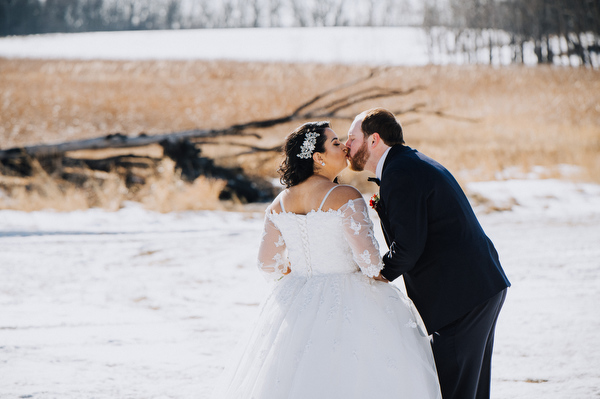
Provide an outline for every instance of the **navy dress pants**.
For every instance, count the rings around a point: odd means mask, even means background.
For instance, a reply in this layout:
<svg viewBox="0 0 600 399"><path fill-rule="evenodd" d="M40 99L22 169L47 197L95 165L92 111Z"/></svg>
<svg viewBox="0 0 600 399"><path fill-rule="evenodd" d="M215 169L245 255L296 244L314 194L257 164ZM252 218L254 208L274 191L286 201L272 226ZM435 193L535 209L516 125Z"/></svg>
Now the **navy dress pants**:
<svg viewBox="0 0 600 399"><path fill-rule="evenodd" d="M435 332L432 339L432 345L443 399L490 399L491 371L491 360L496 322L506 296L507 289L504 290L457 320Z"/></svg>

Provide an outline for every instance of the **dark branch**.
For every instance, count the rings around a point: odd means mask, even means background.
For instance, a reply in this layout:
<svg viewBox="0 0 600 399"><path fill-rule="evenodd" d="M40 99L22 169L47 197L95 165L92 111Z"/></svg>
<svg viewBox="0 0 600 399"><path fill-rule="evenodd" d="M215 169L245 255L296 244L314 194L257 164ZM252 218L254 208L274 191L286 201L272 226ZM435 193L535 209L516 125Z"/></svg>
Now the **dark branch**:
<svg viewBox="0 0 600 399"><path fill-rule="evenodd" d="M298 115L302 110L307 108L321 99L325 97L333 94L349 87L354 86L371 79L380 72L376 68L371 70L370 74L368 76L354 80L331 89L324 92L316 96L312 99L303 104L294 111L292 115Z"/></svg>

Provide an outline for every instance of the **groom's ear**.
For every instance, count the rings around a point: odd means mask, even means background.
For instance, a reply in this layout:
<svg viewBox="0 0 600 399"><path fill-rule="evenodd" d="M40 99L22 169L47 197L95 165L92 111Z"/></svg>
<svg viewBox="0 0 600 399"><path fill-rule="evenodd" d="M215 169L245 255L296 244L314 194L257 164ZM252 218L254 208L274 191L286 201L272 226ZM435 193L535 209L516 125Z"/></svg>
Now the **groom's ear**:
<svg viewBox="0 0 600 399"><path fill-rule="evenodd" d="M377 147L382 140L379 134L375 132L370 136L369 141L370 147L373 148Z"/></svg>

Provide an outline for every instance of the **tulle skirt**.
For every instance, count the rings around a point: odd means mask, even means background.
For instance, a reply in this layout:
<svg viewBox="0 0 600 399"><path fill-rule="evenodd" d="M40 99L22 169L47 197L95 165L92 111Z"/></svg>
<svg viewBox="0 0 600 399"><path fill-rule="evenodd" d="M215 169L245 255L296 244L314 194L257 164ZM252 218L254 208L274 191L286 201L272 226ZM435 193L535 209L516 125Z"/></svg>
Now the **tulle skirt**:
<svg viewBox="0 0 600 399"><path fill-rule="evenodd" d="M253 330L236 351L232 363L226 368L214 394L214 399L332 399L399 398L416 399L441 398L431 346L414 306L404 293L391 284L370 280L361 273L327 274L309 277L295 276L293 272L278 282L262 305L258 319Z"/></svg>

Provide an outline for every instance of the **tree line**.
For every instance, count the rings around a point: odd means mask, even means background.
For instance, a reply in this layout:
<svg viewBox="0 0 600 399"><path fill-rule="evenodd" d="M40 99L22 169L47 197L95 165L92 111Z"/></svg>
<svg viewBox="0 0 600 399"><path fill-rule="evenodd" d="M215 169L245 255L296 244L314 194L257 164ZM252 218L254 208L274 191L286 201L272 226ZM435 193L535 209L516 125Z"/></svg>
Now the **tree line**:
<svg viewBox="0 0 600 399"><path fill-rule="evenodd" d="M526 48L530 47L538 62L552 64L558 57L562 57L568 63L598 67L600 63L600 0L449 0L445 1L427 0L424 10L423 24L430 34L431 43L447 53L456 52L474 58L487 58L487 62L492 63L501 56L500 51L507 48L511 51L512 62L521 63L525 62Z"/></svg>
<svg viewBox="0 0 600 399"><path fill-rule="evenodd" d="M0 35L21 35L42 33L132 30L268 27L354 26L389 26L416 23L418 11L409 0L146 0L0 0Z"/></svg>
<svg viewBox="0 0 600 399"><path fill-rule="evenodd" d="M271 27L356 26L422 26L428 33L430 53L462 57L464 63L498 63L501 58L507 59L506 50L510 51L510 62L525 63L528 54L534 54L534 62L550 64L562 60L578 65L600 66L600 0L307 0L17 0L0 0L0 36L63 32L133 30Z"/></svg>

